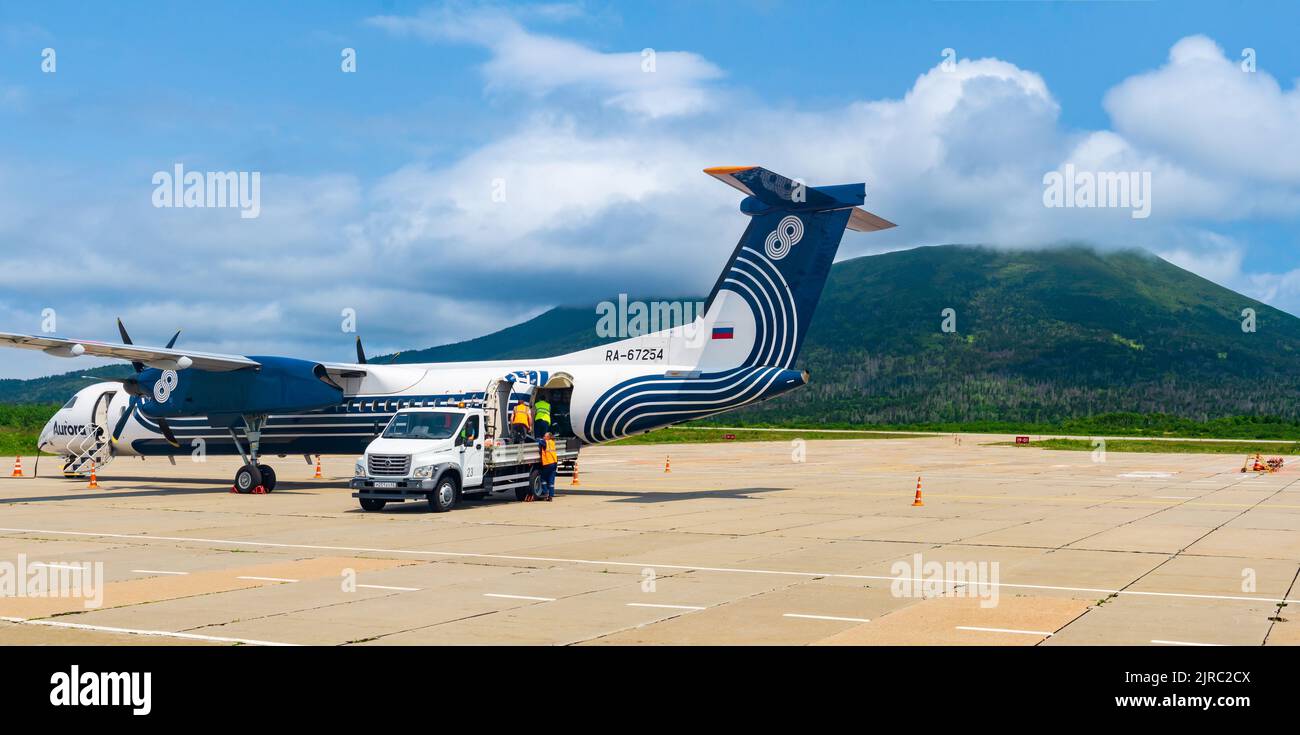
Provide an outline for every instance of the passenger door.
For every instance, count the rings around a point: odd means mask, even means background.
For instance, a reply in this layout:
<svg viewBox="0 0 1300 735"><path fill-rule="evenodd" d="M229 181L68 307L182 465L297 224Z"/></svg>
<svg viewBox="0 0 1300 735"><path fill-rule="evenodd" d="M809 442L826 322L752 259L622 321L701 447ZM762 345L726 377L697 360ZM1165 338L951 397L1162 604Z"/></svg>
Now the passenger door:
<svg viewBox="0 0 1300 735"><path fill-rule="evenodd" d="M461 432L457 436L457 444L460 455L463 484L465 488L481 486L483 482L484 461L483 440L483 428L481 416L476 414L468 417Z"/></svg>

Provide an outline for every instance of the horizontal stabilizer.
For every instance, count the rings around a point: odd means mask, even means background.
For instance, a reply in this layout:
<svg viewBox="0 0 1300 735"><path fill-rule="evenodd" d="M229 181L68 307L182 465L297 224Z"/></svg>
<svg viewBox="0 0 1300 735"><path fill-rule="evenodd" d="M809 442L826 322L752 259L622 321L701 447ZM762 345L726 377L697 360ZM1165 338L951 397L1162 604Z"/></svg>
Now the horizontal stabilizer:
<svg viewBox="0 0 1300 735"><path fill-rule="evenodd" d="M753 198L757 203L751 204L749 199L742 204L742 211L751 215L773 210L792 211L823 211L853 208L847 228L857 231L877 231L897 225L859 208L865 199L865 183L812 187L758 166L728 166L703 169L706 173Z"/></svg>
<svg viewBox="0 0 1300 735"><path fill-rule="evenodd" d="M896 226L896 224L864 210L860 208L854 207L847 225L848 229L861 232L867 232L881 230L891 228Z"/></svg>

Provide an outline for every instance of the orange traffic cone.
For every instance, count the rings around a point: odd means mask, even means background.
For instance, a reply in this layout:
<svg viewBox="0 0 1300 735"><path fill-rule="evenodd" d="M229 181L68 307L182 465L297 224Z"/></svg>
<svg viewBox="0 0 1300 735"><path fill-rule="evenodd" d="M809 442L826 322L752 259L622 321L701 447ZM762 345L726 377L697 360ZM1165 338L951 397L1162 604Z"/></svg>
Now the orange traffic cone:
<svg viewBox="0 0 1300 735"><path fill-rule="evenodd" d="M670 460L670 456L667 456L666 459L664 473L670 473L671 471Z"/></svg>
<svg viewBox="0 0 1300 735"><path fill-rule="evenodd" d="M914 501L911 507L919 507L924 506L922 498L922 490L921 477L918 475Z"/></svg>
<svg viewBox="0 0 1300 735"><path fill-rule="evenodd" d="M98 489L99 485L97 481L96 466L95 462L92 459L92 464L88 489Z"/></svg>
<svg viewBox="0 0 1300 735"><path fill-rule="evenodd" d="M318 453L316 456L316 461L314 479L323 479L321 464L321 457Z"/></svg>
<svg viewBox="0 0 1300 735"><path fill-rule="evenodd" d="M16 457L14 465L12 470L11 477L23 477L23 470L21 456Z"/></svg>
<svg viewBox="0 0 1300 735"><path fill-rule="evenodd" d="M579 474L578 464L575 460L571 482L571 486L580 486Z"/></svg>

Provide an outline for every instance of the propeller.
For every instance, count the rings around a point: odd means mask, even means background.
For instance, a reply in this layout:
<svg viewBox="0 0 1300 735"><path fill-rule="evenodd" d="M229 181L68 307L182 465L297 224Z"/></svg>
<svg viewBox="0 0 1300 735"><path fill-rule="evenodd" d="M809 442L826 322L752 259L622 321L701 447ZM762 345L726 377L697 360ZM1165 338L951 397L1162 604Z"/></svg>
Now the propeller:
<svg viewBox="0 0 1300 735"><path fill-rule="evenodd" d="M122 379L123 388L131 397L129 404L114 428L111 437L113 443L117 442L130 417L138 408L141 399L145 394L137 378ZM161 418L154 419L167 442L174 447L179 448L179 443L165 418ZM117 318L118 329L124 344L129 345L133 343L121 319ZM165 347L171 349L179 338L181 330L177 330ZM142 373L146 365L137 361L132 361L132 366L137 374Z"/></svg>
<svg viewBox="0 0 1300 735"><path fill-rule="evenodd" d="M117 325L119 332L124 344L128 345L132 345L133 343L120 317L117 320ZM142 372L145 368L143 362L132 361L131 363L136 373Z"/></svg>
<svg viewBox="0 0 1300 735"><path fill-rule="evenodd" d="M356 338L356 346L357 362L360 364L367 364L368 361L363 348L359 334ZM392 354L386 364L390 365L395 363L396 359L400 356L400 352Z"/></svg>

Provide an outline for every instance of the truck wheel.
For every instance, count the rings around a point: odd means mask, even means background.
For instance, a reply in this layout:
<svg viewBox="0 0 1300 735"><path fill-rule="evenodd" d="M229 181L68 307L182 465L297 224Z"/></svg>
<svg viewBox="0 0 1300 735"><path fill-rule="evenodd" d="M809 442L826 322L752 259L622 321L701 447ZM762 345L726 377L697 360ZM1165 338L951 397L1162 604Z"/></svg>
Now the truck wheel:
<svg viewBox="0 0 1300 735"><path fill-rule="evenodd" d="M518 501L522 501L530 494L535 497L539 494L541 481L540 476L540 471L534 467L529 474L527 486L515 489L515 496Z"/></svg>
<svg viewBox="0 0 1300 735"><path fill-rule="evenodd" d="M428 501L431 509L435 512L447 512L455 506L458 494L457 482L452 477L444 477L438 483L433 492L429 494Z"/></svg>
<svg viewBox="0 0 1300 735"><path fill-rule="evenodd" d="M381 499L365 498L360 498L360 504L361 508L366 511L380 511L385 507L386 501Z"/></svg>

